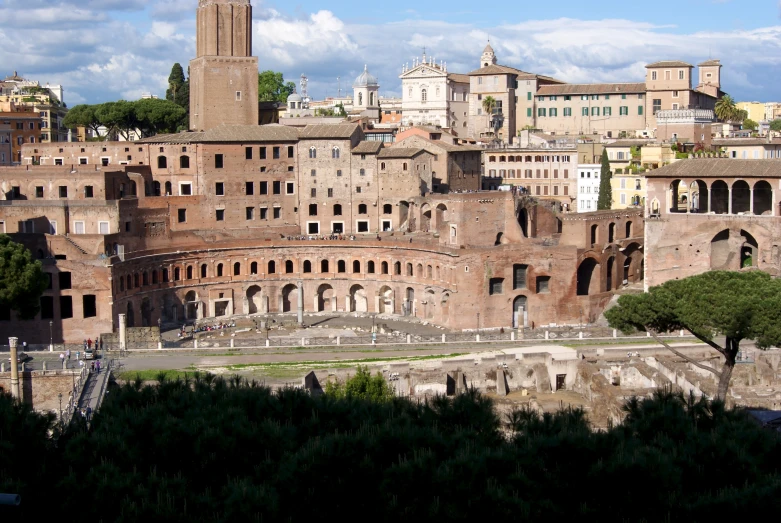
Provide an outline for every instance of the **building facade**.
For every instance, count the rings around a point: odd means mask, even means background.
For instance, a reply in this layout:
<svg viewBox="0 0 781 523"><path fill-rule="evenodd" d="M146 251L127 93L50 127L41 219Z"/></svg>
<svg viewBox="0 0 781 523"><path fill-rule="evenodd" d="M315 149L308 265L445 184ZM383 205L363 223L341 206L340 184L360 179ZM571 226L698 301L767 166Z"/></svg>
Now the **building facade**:
<svg viewBox="0 0 781 523"><path fill-rule="evenodd" d="M577 170L577 212L581 213L595 211L598 207L599 190L601 178L601 164L579 164Z"/></svg>
<svg viewBox="0 0 781 523"><path fill-rule="evenodd" d="M536 197L555 200L561 203L565 210L575 209L577 193L577 149L573 147L559 149L537 148L515 149L488 149L483 152L484 164L484 174L483 189L491 189L503 185L523 187L526 194Z"/></svg>

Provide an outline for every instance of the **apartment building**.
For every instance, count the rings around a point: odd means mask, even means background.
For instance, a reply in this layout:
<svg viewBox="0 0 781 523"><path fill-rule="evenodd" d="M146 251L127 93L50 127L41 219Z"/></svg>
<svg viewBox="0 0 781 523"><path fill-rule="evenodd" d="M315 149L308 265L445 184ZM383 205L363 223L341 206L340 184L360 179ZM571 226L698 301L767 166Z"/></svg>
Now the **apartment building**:
<svg viewBox="0 0 781 523"><path fill-rule="evenodd" d="M542 198L560 201L567 209L576 201L577 187L577 147L568 147L554 150L545 148L523 149L488 149L483 152L484 164L484 172L483 189L494 189L504 185L523 187L528 194Z"/></svg>
<svg viewBox="0 0 781 523"><path fill-rule="evenodd" d="M598 205L599 191L601 179L601 164L579 164L577 172L577 213L597 211Z"/></svg>
<svg viewBox="0 0 781 523"><path fill-rule="evenodd" d="M735 138L713 139L713 146L725 152L728 158L737 159L781 159L781 138Z"/></svg>

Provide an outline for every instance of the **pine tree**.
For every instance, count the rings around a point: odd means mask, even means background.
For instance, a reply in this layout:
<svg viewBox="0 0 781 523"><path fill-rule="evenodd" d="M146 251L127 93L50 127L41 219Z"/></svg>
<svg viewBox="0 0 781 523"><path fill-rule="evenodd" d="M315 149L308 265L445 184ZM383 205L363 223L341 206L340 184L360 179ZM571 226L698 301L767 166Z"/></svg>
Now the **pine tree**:
<svg viewBox="0 0 781 523"><path fill-rule="evenodd" d="M169 87L166 92L166 99L173 102L189 111L189 82L186 78L182 67L179 63L175 63L172 68L168 81Z"/></svg>
<svg viewBox="0 0 781 523"><path fill-rule="evenodd" d="M599 190L599 196L597 204L597 210L608 210L612 208L612 189L611 182L612 174L610 170L610 166L606 149L602 152L601 163L601 176Z"/></svg>

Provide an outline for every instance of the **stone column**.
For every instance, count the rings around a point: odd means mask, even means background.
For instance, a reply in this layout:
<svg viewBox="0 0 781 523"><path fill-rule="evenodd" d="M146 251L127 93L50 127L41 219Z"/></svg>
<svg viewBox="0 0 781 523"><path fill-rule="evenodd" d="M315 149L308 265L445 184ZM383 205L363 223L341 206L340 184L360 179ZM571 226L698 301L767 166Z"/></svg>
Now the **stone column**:
<svg viewBox="0 0 781 523"><path fill-rule="evenodd" d="M10 353L11 381L10 379L11 394L14 399L21 400L20 396L19 381L19 371L17 346L18 338L14 337L9 338Z"/></svg>
<svg viewBox="0 0 781 523"><path fill-rule="evenodd" d="M299 325L303 325L304 300L303 281L299 280L297 283L298 298L297 301L297 320Z"/></svg>
<svg viewBox="0 0 781 523"><path fill-rule="evenodd" d="M753 199L754 193L754 189L752 188L751 187L749 195L750 203L750 212L753 216L754 212L754 197Z"/></svg>
<svg viewBox="0 0 781 523"><path fill-rule="evenodd" d="M124 351L127 350L127 335L126 314L122 313L119 316L119 343L120 351Z"/></svg>
<svg viewBox="0 0 781 523"><path fill-rule="evenodd" d="M350 295L346 295L345 300L345 312L347 313L352 312L352 308L351 297Z"/></svg>
<svg viewBox="0 0 781 523"><path fill-rule="evenodd" d="M732 189L731 185L728 189L728 214L733 214L732 203Z"/></svg>
<svg viewBox="0 0 781 523"><path fill-rule="evenodd" d="M331 306L331 311L333 312L337 312L338 309L337 298L338 297L334 296L333 297L329 299Z"/></svg>
<svg viewBox="0 0 781 523"><path fill-rule="evenodd" d="M316 312L321 312L319 309L319 299L320 295L316 293L314 296L313 301L313 310Z"/></svg>
<svg viewBox="0 0 781 523"><path fill-rule="evenodd" d="M708 189L707 208L707 212L709 213L711 212L711 208L712 188L712 184Z"/></svg>

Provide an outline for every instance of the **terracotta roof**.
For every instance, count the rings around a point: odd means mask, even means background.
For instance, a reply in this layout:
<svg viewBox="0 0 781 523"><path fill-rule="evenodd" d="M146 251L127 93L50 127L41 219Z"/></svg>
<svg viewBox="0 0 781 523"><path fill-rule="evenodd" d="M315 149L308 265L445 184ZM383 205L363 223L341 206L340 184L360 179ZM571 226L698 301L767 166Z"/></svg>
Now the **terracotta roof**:
<svg viewBox="0 0 781 523"><path fill-rule="evenodd" d="M715 60L707 60L697 65L699 66L721 66L723 65L719 62L721 61L717 59Z"/></svg>
<svg viewBox="0 0 781 523"><path fill-rule="evenodd" d="M198 143L221 142L273 142L298 141L298 134L295 128L276 124L269 125L222 125L203 132L185 132L153 136L137 141L141 143Z"/></svg>
<svg viewBox="0 0 781 523"><path fill-rule="evenodd" d="M767 139L761 138L728 138L724 139L713 139L711 144L719 146L739 146L744 145L748 146L765 145L781 145L781 138L775 138L768 142Z"/></svg>
<svg viewBox="0 0 781 523"><path fill-rule="evenodd" d="M352 149L352 154L378 154L383 147L383 142L375 141L361 141L357 146Z"/></svg>
<svg viewBox="0 0 781 523"><path fill-rule="evenodd" d="M693 67L692 65L682 61L660 61L650 64L646 65L646 68L675 67Z"/></svg>
<svg viewBox="0 0 781 523"><path fill-rule="evenodd" d="M622 140L618 140L612 143L604 144L604 147L623 147L640 146L650 144L653 140L641 139L626 139Z"/></svg>
<svg viewBox="0 0 781 523"><path fill-rule="evenodd" d="M453 73L448 73L447 77L455 82L462 83L466 83L468 84L470 82L469 75L465 74Z"/></svg>
<svg viewBox="0 0 781 523"><path fill-rule="evenodd" d="M451 144L438 140L430 140L424 137L417 135L411 135L397 143L401 148L407 140L421 140L426 143L422 148L433 154L438 153L437 149L450 153L465 152L482 152L484 149L480 147L467 145L457 145ZM429 147L432 150L428 150Z"/></svg>
<svg viewBox="0 0 781 523"><path fill-rule="evenodd" d="M660 168L645 173L646 177L655 178L675 178L686 179L709 178L760 178L777 179L781 178L781 161L760 159L754 160L745 160L722 158L699 158L682 160Z"/></svg>
<svg viewBox="0 0 781 523"><path fill-rule="evenodd" d="M468 73L468 76L493 75L500 74L531 74L514 68L501 65L495 65L493 64L486 67L481 68Z"/></svg>
<svg viewBox="0 0 781 523"><path fill-rule="evenodd" d="M536 95L579 95L604 94L645 93L646 89L645 83L612 83L610 84L574 84L548 85L540 86L537 91Z"/></svg>
<svg viewBox="0 0 781 523"><path fill-rule="evenodd" d="M357 124L334 124L332 125L309 125L298 131L301 139L350 139L361 126Z"/></svg>
<svg viewBox="0 0 781 523"><path fill-rule="evenodd" d="M427 152L421 148L412 148L392 147L390 148L383 148L377 157L385 159L404 158L412 158L423 152Z"/></svg>

